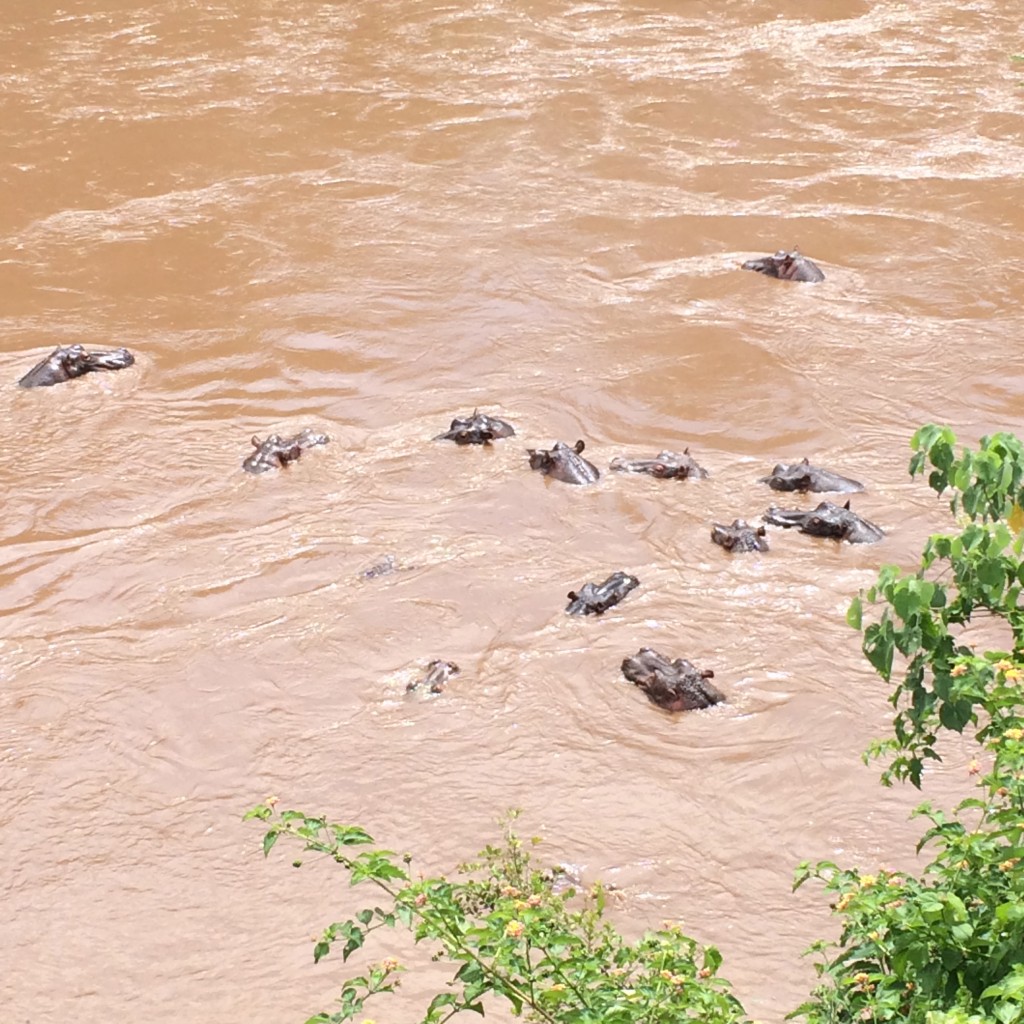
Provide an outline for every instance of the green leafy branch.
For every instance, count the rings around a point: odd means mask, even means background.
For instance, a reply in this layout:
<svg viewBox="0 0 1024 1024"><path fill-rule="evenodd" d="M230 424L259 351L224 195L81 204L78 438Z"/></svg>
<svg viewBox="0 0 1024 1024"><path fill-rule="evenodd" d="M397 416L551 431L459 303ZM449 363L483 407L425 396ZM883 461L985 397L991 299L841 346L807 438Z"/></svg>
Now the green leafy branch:
<svg viewBox="0 0 1024 1024"><path fill-rule="evenodd" d="M361 828L334 823L293 810L277 814L270 799L245 815L269 825L262 844L267 855L282 837L302 844L303 850L326 855L348 871L352 885L371 884L387 897L388 906L367 908L326 928L316 943L314 958L318 962L340 941L343 962L378 929L405 926L417 941L432 940L441 943L440 957L458 966L447 990L435 994L424 1012L423 1024L441 1024L462 1011L484 1012L484 997L496 996L508 1002L514 1013L552 1024L605 1021L611 1024L667 1024L696 1015L710 1024L734 1024L744 1019L742 1008L717 974L722 959L714 947L702 948L673 925L646 934L635 943L627 943L603 917L607 900L600 884L581 894L556 870L536 870L523 843L507 820L503 845L487 847L475 862L461 866L456 882L441 876L412 880L407 870L411 860L379 848L354 853L352 847L373 845L373 838ZM395 990L402 964L387 957L367 972L343 983L337 1010L316 1015L307 1024L340 1024L353 1018L371 996Z"/></svg>
<svg viewBox="0 0 1024 1024"><path fill-rule="evenodd" d="M934 852L919 879L882 869L868 874L826 862L798 867L795 887L815 878L835 897L832 907L844 922L838 943L815 943L821 984L795 1014L814 1024L866 1021L906 1021L924 1024L1010 1024L1024 1021L1024 638L1021 596L1024 585L1024 446L1010 434L982 437L977 450L957 449L951 430L928 424L912 438L911 476L927 473L929 486L939 495L950 493L950 508L960 532L934 535L926 542L918 571L907 573L894 566L883 566L875 584L851 603L846 620L863 634L863 653L882 678L895 685L890 700L896 710L891 737L874 741L866 756L886 758L882 783L906 780L920 788L926 762L940 759L936 746L942 731L971 731L980 751L967 767L980 795L967 796L950 815L925 803L914 812L929 823L917 848ZM977 653L963 638L963 628L980 614L1008 625L1012 650ZM865 607L879 610L873 622L864 625Z"/></svg>

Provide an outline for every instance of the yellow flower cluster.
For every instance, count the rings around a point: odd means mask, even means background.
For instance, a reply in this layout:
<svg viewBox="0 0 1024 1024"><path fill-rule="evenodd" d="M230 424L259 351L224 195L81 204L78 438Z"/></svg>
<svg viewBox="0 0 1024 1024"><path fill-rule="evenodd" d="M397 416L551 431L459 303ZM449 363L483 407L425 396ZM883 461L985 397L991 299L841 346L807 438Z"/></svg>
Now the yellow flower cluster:
<svg viewBox="0 0 1024 1024"><path fill-rule="evenodd" d="M523 923L514 919L513 921L508 922L505 928L505 936L511 938L517 939L523 934L525 927Z"/></svg>

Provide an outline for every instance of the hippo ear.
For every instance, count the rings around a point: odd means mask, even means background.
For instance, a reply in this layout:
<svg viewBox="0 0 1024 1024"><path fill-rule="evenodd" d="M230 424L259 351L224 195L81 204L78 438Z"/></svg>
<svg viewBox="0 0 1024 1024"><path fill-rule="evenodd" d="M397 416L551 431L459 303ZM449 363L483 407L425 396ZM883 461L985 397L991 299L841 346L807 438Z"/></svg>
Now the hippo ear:
<svg viewBox="0 0 1024 1024"><path fill-rule="evenodd" d="M567 600L574 601L578 600L578 594L574 591L570 591L567 595Z"/></svg>
<svg viewBox="0 0 1024 1024"><path fill-rule="evenodd" d="M849 512L851 503L850 499L848 499L845 504L843 508Z"/></svg>
<svg viewBox="0 0 1024 1024"><path fill-rule="evenodd" d="M585 444L583 440L579 439L574 446L574 450L577 454L581 454L585 448Z"/></svg>
<svg viewBox="0 0 1024 1024"><path fill-rule="evenodd" d="M805 466L809 466L809 460L806 456L802 461L801 465Z"/></svg>
<svg viewBox="0 0 1024 1024"><path fill-rule="evenodd" d="M257 448L261 447L261 442L257 435L252 435L251 442L254 447Z"/></svg>

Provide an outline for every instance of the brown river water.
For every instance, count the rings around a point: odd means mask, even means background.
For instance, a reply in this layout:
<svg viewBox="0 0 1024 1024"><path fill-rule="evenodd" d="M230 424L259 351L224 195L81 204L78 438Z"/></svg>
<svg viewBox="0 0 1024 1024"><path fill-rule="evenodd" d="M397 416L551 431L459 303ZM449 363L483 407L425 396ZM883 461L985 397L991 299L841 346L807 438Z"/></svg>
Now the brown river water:
<svg viewBox="0 0 1024 1024"><path fill-rule="evenodd" d="M745 2L738 0L370 2L11 2L0 25L0 417L5 514L0 539L0 845L3 851L2 1022L280 1024L323 1009L344 973L339 960L313 967L309 936L354 907L338 872L259 855L260 830L240 816L263 796L360 824L428 869L446 869L496 836L498 815L516 805L547 857L617 885L616 916L630 934L670 917L725 954L724 972L753 1016L778 1021L814 983L804 946L834 929L821 891L789 892L800 859L912 866L916 792L883 789L858 755L888 725L887 688L864 662L844 609L884 562L912 565L926 535L947 523L946 507L906 474L910 433L929 419L950 423L963 439L1024 426L1022 275L1024 124L1019 3L1000 0ZM853 506L888 531L884 543L856 547L773 530L770 554L731 557L708 540L711 521L757 516L778 497L756 480L777 461L808 457L868 484ZM580 438L596 464L688 446L712 477L683 483L606 473L594 488L571 488L528 471L524 449ZM669 716L620 676L620 660L645 644L713 669L729 703L707 712ZM57 343L132 349L136 366L43 390L12 385ZM240 471L251 437L308 426L334 438L285 471L254 478ZM565 616L565 593L621 567L643 585L603 618ZM795 245L826 270L820 286L775 281L737 269L744 259ZM519 436L482 449L430 441L474 406L513 421ZM434 657L462 666L442 696L405 695L405 684ZM949 802L967 790L962 748L926 779L926 795ZM400 995L366 1012L381 1021L417 1020L413 977ZM360 573L390 553L398 571L369 580Z"/></svg>

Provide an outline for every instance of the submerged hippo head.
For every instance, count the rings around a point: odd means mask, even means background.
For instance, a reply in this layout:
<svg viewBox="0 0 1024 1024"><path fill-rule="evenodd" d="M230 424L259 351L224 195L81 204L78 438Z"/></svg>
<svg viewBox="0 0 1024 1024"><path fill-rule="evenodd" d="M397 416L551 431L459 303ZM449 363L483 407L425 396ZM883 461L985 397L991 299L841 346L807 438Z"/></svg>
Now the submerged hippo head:
<svg viewBox="0 0 1024 1024"><path fill-rule="evenodd" d="M729 551L741 552L768 551L769 547L766 537L766 530L763 525L756 528L750 526L745 520L735 519L730 526L715 523L712 527L711 534L712 541Z"/></svg>
<svg viewBox="0 0 1024 1024"><path fill-rule="evenodd" d="M793 464L777 464L769 476L761 478L759 482L766 483L774 490L782 491L851 493L864 491L863 485L857 481L842 476L831 471L814 466L805 458L802 462Z"/></svg>
<svg viewBox="0 0 1024 1024"><path fill-rule="evenodd" d="M663 450L655 458L648 460L630 460L620 456L613 459L609 468L616 472L645 473L658 478L692 479L707 479L708 473L692 458L687 447L682 454Z"/></svg>
<svg viewBox="0 0 1024 1024"><path fill-rule="evenodd" d="M764 518L767 523L787 528L796 527L802 532L815 536L828 537L853 543L872 543L884 539L884 533L879 527L851 511L849 501L842 507L824 500L814 510L808 511L779 509L773 506L768 509Z"/></svg>
<svg viewBox="0 0 1024 1024"><path fill-rule="evenodd" d="M409 683L406 688L407 693L415 690L422 686L426 688L432 693L442 693L449 679L459 674L460 668L454 663L437 659L428 663L427 674L423 677Z"/></svg>
<svg viewBox="0 0 1024 1024"><path fill-rule="evenodd" d="M134 364L135 357L126 348L88 353L81 344L67 347L59 347L27 373L18 381L18 385L25 388L52 386L92 372L121 370Z"/></svg>
<svg viewBox="0 0 1024 1024"><path fill-rule="evenodd" d="M251 440L253 446L256 450L243 461L243 469L249 473L260 474L273 469L284 467L299 458L304 450L329 443L330 439L327 435L316 433L308 427L294 436L286 437L271 435L261 442L255 435Z"/></svg>
<svg viewBox="0 0 1024 1024"><path fill-rule="evenodd" d="M394 555L389 553L384 556L382 560L365 569L359 573L360 577L366 579L373 579L394 573L397 568L396 560Z"/></svg>
<svg viewBox="0 0 1024 1024"><path fill-rule="evenodd" d="M594 483L600 478L600 471L581 455L585 447L583 440L578 440L572 448L558 440L550 450L527 450L531 468L566 483L582 485Z"/></svg>
<svg viewBox="0 0 1024 1024"><path fill-rule="evenodd" d="M824 280L825 276L818 266L795 250L788 252L782 249L773 255L749 260L742 264L742 269L756 271L770 277L801 282L819 282Z"/></svg>
<svg viewBox="0 0 1024 1024"><path fill-rule="evenodd" d="M436 436L433 440L448 439L459 445L480 444L489 444L491 440L516 435L512 425L502 420L484 415L475 410L471 417L453 419L449 430Z"/></svg>
<svg viewBox="0 0 1024 1024"><path fill-rule="evenodd" d="M725 695L708 681L715 675L712 670L699 670L685 658L672 661L650 648L641 648L635 656L625 659L621 666L623 674L643 691L651 702L669 711L679 711L705 708L724 701Z"/></svg>
<svg viewBox="0 0 1024 1024"><path fill-rule="evenodd" d="M569 604L566 608L567 614L600 614L617 604L630 592L640 584L639 578L620 571L612 574L602 584L586 583L578 593L574 591L568 593Z"/></svg>

